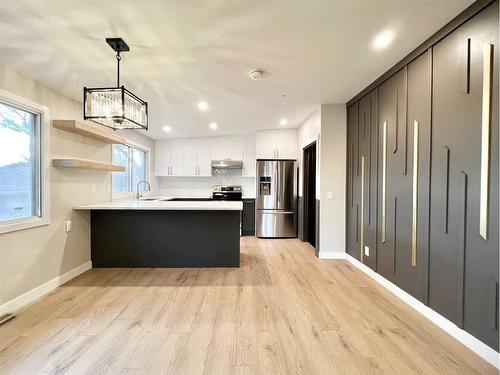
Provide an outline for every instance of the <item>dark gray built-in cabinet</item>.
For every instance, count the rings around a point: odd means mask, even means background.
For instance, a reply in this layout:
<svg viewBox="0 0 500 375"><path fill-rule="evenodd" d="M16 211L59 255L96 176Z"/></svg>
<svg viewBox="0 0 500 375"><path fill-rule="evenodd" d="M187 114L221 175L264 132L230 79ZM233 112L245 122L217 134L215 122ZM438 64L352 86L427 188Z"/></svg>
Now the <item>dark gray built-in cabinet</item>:
<svg viewBox="0 0 500 375"><path fill-rule="evenodd" d="M494 349L498 350L499 212L499 127L498 106L499 17L497 1L479 1L443 29L382 78L347 104L347 185L346 236L347 252Z"/></svg>
<svg viewBox="0 0 500 375"><path fill-rule="evenodd" d="M251 199L245 198L247 199L243 199L243 205L241 225L242 225L242 236L251 236L255 235L255 199Z"/></svg>

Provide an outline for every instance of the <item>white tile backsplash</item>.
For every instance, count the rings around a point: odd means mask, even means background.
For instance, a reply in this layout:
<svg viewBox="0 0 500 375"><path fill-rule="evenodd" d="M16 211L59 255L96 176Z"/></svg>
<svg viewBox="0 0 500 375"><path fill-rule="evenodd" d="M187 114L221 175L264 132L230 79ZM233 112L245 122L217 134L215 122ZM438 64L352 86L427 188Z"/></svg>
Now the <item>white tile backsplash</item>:
<svg viewBox="0 0 500 375"><path fill-rule="evenodd" d="M164 196L193 197L211 197L213 185L241 185L243 190L243 198L255 198L255 177L244 177L236 175L226 175L224 176L200 177L159 177L159 195Z"/></svg>

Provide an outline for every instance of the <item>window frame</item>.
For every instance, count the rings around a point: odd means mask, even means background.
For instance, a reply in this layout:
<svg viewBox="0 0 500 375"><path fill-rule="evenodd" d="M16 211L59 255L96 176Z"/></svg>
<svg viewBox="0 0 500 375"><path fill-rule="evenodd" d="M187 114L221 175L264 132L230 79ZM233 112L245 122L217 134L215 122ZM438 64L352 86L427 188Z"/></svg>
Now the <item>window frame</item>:
<svg viewBox="0 0 500 375"><path fill-rule="evenodd" d="M132 149L136 149L145 152L146 162L146 168L145 175L146 175L145 179L149 182L150 172L150 148L138 143L128 140L123 145L128 147ZM113 172L111 178L111 188L112 200L115 200L131 198L135 198L136 191L134 186L131 186L132 192L114 192L114 179L115 173L121 173L119 172ZM114 163L113 153L114 151L114 147L111 147L111 159ZM132 156L132 152L129 155L129 168ZM130 174L130 178L132 179L132 172L133 171L129 170ZM146 192L145 195L149 195Z"/></svg>
<svg viewBox="0 0 500 375"><path fill-rule="evenodd" d="M39 206L40 212L40 216L33 216L0 221L0 235L6 233L42 226L50 225L50 112L48 107L32 101L0 88L0 102L26 111L35 114L37 117L38 142L37 143L38 148L37 153L38 175L36 179L37 183L37 191L40 202Z"/></svg>

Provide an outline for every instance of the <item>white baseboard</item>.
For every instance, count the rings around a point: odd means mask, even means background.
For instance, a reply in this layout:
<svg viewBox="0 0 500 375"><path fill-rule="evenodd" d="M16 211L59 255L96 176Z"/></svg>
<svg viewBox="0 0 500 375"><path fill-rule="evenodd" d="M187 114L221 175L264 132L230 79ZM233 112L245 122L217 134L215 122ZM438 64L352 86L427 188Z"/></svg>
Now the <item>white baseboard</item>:
<svg viewBox="0 0 500 375"><path fill-rule="evenodd" d="M88 270L92 268L92 262L89 261L43 284L27 292L20 296L15 298L0 306L0 316L7 313L12 313L21 308L34 301L58 287Z"/></svg>
<svg viewBox="0 0 500 375"><path fill-rule="evenodd" d="M346 259L347 254L345 252L325 251L320 251L318 254L318 258L321 259Z"/></svg>
<svg viewBox="0 0 500 375"><path fill-rule="evenodd" d="M476 338L460 328L453 323L406 292L350 255L345 254L345 259L376 281L413 308L436 325L452 336L495 367L500 369L500 354Z"/></svg>

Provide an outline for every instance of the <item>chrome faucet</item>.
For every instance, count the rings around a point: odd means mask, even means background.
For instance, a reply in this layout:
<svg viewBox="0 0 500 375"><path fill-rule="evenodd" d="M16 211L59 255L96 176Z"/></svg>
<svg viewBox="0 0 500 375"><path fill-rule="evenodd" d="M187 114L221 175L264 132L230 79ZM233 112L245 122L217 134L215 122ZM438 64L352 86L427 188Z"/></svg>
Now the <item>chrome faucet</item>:
<svg viewBox="0 0 500 375"><path fill-rule="evenodd" d="M146 180L142 180L137 183L136 195L136 199L141 199L142 197L142 193L145 191L151 191L151 187L149 182ZM147 190L144 190L140 192L139 189L141 183L145 183L147 186Z"/></svg>

